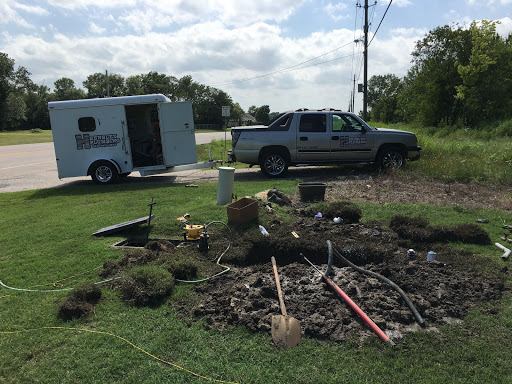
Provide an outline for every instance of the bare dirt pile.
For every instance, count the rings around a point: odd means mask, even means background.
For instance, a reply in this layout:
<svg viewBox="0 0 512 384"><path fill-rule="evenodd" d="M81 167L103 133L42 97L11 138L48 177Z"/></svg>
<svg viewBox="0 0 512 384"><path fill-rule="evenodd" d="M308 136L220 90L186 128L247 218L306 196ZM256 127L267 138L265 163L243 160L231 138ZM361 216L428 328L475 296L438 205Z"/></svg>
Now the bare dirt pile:
<svg viewBox="0 0 512 384"><path fill-rule="evenodd" d="M462 320L470 309L501 298L506 289L502 281L508 270L504 269L483 275L483 263L471 255L453 251L448 244L437 246L437 260L426 262L427 244L419 244L417 260L408 261L405 245L410 246L410 240L401 240L396 233L377 224L335 224L329 219L314 219L302 209L296 209L297 217L293 222L284 224L276 221L269 230L270 237L263 237L256 228L240 234L234 242L232 251L226 255L225 262L235 265L230 273L197 288L198 304L193 308L178 307L187 318L204 319L209 326L218 329L233 325L242 325L255 332L270 332L271 316L280 312L276 288L270 261L272 254L276 257L288 314L300 320L304 336L340 341L350 338L362 340L372 333L350 308L325 286L318 273L302 261L301 252L325 272L328 255L326 240L331 240L334 246L350 261L390 279L404 290L430 328L438 324L452 323ZM419 328L413 315L399 294L388 285L375 278L364 275L336 261L332 278L372 320L392 338L397 338ZM293 237L292 232L298 233L299 238Z"/></svg>

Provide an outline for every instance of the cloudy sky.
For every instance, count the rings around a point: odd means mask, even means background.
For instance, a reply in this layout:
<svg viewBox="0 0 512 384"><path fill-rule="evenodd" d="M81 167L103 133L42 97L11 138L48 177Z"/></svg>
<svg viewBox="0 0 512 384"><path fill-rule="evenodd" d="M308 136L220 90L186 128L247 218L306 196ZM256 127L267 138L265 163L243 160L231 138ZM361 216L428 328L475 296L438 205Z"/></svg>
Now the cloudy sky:
<svg viewBox="0 0 512 384"><path fill-rule="evenodd" d="M109 71L126 77L152 71L180 77L190 74L195 81L224 90L246 110L252 105L269 105L272 112L300 108L348 108L354 75L357 83L362 82L362 44L353 42L362 37L362 26L364 22L363 0L75 0L0 0L0 50L16 61L14 65L26 67L35 82L52 88L55 80L62 77L72 78L78 87L92 73ZM393 0L383 20L390 0L369 0L370 39L374 38L369 47L369 76L391 73L401 77L408 71L415 42L435 27L457 23L468 26L472 20L500 20L499 32L505 36L512 31L512 0ZM362 95L356 96L356 111L361 109Z"/></svg>

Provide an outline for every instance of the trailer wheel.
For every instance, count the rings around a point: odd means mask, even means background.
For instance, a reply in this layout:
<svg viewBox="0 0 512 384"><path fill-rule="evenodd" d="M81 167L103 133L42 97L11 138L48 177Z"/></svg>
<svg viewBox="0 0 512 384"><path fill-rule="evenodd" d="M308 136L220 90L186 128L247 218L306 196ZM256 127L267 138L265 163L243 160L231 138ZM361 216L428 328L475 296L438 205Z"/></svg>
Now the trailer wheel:
<svg viewBox="0 0 512 384"><path fill-rule="evenodd" d="M117 169L114 164L108 161L100 161L92 165L91 173L91 177L93 181L97 184L110 184L114 182L119 175Z"/></svg>

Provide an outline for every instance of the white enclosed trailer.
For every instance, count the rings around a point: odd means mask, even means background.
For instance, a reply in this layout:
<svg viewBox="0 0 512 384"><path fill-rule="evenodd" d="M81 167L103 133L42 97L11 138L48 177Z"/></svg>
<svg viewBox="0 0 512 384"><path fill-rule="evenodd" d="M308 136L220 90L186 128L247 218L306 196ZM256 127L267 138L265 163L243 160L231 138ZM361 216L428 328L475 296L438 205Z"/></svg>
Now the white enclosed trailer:
<svg viewBox="0 0 512 384"><path fill-rule="evenodd" d="M197 163L197 157L192 107L191 102L172 102L162 94L51 102L48 105L55 150L59 178L63 178L90 175L95 183L104 184L115 181L117 177L127 175L133 171L138 171L142 176L215 166L216 161Z"/></svg>

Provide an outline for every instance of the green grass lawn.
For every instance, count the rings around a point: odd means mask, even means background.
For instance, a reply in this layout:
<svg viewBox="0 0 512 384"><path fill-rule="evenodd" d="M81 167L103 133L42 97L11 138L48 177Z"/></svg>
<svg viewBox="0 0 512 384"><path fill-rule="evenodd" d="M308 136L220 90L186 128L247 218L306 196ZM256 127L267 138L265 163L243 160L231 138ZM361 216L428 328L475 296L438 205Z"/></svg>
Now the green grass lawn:
<svg viewBox="0 0 512 384"><path fill-rule="evenodd" d="M33 131L27 130L25 131L0 131L0 146L12 145L27 144L43 143L48 142L52 142L53 140L52 134L51 130L41 130Z"/></svg>
<svg viewBox="0 0 512 384"><path fill-rule="evenodd" d="M409 163L409 171L420 176L440 179L450 182L466 182L489 183L508 185L512 185L512 141L510 137L512 130L507 122L502 125L506 128L489 129L485 131L464 129L421 127L413 127L400 124L388 124L374 123L378 126L406 130L415 133L423 149L419 161Z"/></svg>
<svg viewBox="0 0 512 384"><path fill-rule="evenodd" d="M66 298L67 292L24 292L0 288L0 383L156 383L193 383L208 382L181 368L211 379L245 383L430 383L512 382L512 298L508 296L496 305L485 304L473 310L465 320L463 325L440 326L436 332L419 331L397 341L397 347L389 348L376 338L369 338L361 347L354 342L338 344L305 338L298 347L288 351L278 351L272 344L270 334L252 334L242 328L230 328L221 332L207 329L201 322L191 323L177 312L172 305L176 300L192 300L191 286L179 284L171 297L161 305L154 307L132 307L119 299L120 293L103 286L103 298L89 318L67 322L57 318L58 304ZM191 222L205 223L217 220L227 222L226 206L216 206L217 184L197 183L199 188L187 188L182 184L123 184L99 187L94 185L0 194L0 280L11 287L26 288L50 283L74 276L56 287L46 286L31 289L52 289L73 287L80 283L99 281L96 269L106 260L119 260L123 255L110 246L125 237L92 237L92 233L103 227L147 215L152 197L156 202L151 237L180 238L183 226L175 219L188 211ZM397 212L424 217L433 224L458 225L484 216L497 223L512 223L512 213L493 210L476 210L418 205L382 205L360 204L364 221L379 221L385 224ZM275 180L238 183L234 187L238 196L252 195L275 186ZM488 260L489 265L501 265L500 252L494 245L469 247L471 251ZM296 193L298 180L281 180L278 187L286 194ZM500 225L486 227L492 239L502 234ZM288 211L276 207L276 217L285 220ZM158 361L143 351L165 361Z"/></svg>

